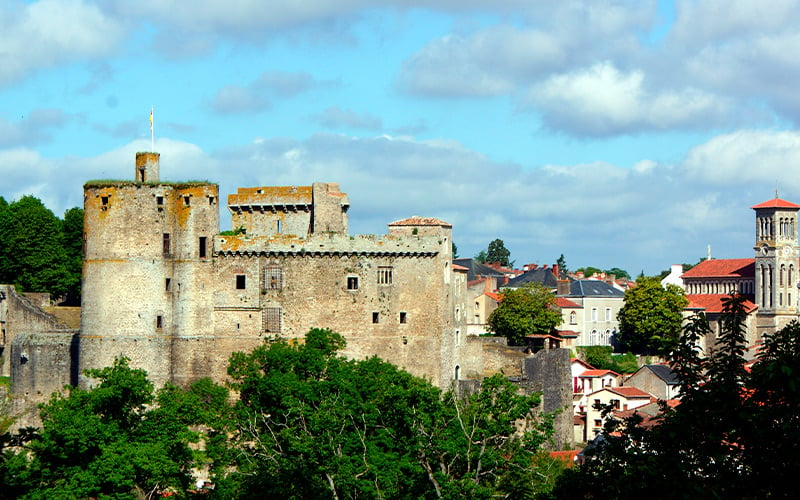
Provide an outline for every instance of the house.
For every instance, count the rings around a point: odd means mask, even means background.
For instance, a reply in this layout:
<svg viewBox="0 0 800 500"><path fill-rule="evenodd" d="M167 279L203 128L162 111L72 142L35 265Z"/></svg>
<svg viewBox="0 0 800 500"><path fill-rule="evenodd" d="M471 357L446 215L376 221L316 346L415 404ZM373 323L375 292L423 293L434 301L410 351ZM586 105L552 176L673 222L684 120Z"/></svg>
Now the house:
<svg viewBox="0 0 800 500"><path fill-rule="evenodd" d="M612 345L619 329L617 314L624 304L624 292L603 281L594 279L568 280L559 280L557 294L559 298L568 300L579 307L570 307L562 308L562 315L566 315L565 324L578 335L575 344L584 346L603 345Z"/></svg>
<svg viewBox="0 0 800 500"><path fill-rule="evenodd" d="M577 376L577 381L573 381L573 413L585 413L587 402L586 395L606 387L618 387L621 376L615 372L610 370L594 369L587 369Z"/></svg>
<svg viewBox="0 0 800 500"><path fill-rule="evenodd" d="M650 394L635 387L606 387L586 395L586 405L585 410L587 431L586 434L590 437L595 436L601 432L603 427L604 419L602 415L602 411L596 408L597 405L612 405L614 409L623 411L629 410L643 406L655 400Z"/></svg>
<svg viewBox="0 0 800 500"><path fill-rule="evenodd" d="M643 366L624 381L624 387L635 387L648 393L660 400L668 400L677 398L679 396L680 382L675 373L669 366L662 364L649 364Z"/></svg>
<svg viewBox="0 0 800 500"><path fill-rule="evenodd" d="M586 371L595 369L592 365L578 358L571 358L570 364L572 377L573 381L573 393L582 392L577 389L580 387L579 380L580 375Z"/></svg>

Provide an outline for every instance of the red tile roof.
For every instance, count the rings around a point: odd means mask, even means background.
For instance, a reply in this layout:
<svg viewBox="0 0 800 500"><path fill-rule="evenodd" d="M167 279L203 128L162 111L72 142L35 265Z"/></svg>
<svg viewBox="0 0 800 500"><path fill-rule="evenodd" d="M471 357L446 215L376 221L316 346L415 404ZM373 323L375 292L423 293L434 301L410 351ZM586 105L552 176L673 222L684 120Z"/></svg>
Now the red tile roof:
<svg viewBox="0 0 800 500"><path fill-rule="evenodd" d="M558 333L560 337L565 338L575 338L579 336L577 332L569 330L558 330Z"/></svg>
<svg viewBox="0 0 800 500"><path fill-rule="evenodd" d="M593 369L591 370L587 370L581 373L579 377L601 377L607 374L611 374L615 376L619 376L619 374L610 370Z"/></svg>
<svg viewBox="0 0 800 500"><path fill-rule="evenodd" d="M489 297L498 302L501 302L502 300L502 295L497 293L491 292L487 292L483 295L485 295Z"/></svg>
<svg viewBox="0 0 800 500"><path fill-rule="evenodd" d="M755 277L755 261L752 257L748 259L714 259L702 261L691 269L684 273L681 277L686 278L723 277Z"/></svg>
<svg viewBox="0 0 800 500"><path fill-rule="evenodd" d="M451 224L437 218L429 217L412 216L408 218L389 223L388 226L435 226L452 227Z"/></svg>
<svg viewBox="0 0 800 500"><path fill-rule="evenodd" d="M628 398L649 398L652 396L650 394L642 390L635 387L629 386L625 386L621 387L608 387L604 388Z"/></svg>
<svg viewBox="0 0 800 500"><path fill-rule="evenodd" d="M723 310L722 300L731 295L725 294L692 294L690 295L686 295L688 302L687 309L703 309L707 313L721 313ZM757 309L757 305L747 298L743 303L746 312L751 313Z"/></svg>
<svg viewBox="0 0 800 500"><path fill-rule="evenodd" d="M452 264L452 269L456 271L465 271L463 272L469 271L469 269L460 265Z"/></svg>
<svg viewBox="0 0 800 500"><path fill-rule="evenodd" d="M776 197L776 198L760 203L751 207L751 209L772 208L800 208L800 205L798 205L793 203Z"/></svg>
<svg viewBox="0 0 800 500"><path fill-rule="evenodd" d="M555 303L558 307L563 308L581 308L582 306L570 300L563 297L556 297L556 301Z"/></svg>

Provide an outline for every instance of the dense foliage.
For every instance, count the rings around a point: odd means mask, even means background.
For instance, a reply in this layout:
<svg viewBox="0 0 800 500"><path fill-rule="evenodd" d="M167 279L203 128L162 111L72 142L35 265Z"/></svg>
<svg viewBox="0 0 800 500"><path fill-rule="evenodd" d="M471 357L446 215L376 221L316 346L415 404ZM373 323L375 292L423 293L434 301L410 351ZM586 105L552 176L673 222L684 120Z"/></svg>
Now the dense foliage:
<svg viewBox="0 0 800 500"><path fill-rule="evenodd" d="M624 304L618 314L619 326L619 340L625 348L638 353L667 353L674 347L680 334L683 320L682 312L688 302L681 288L670 284L663 288L659 279L654 277L639 277L635 286L625 291Z"/></svg>
<svg viewBox="0 0 800 500"><path fill-rule="evenodd" d="M442 395L436 387L378 359L347 360L335 354L344 344L341 336L328 330L312 329L301 346L277 340L248 353L233 356L229 372L241 397L238 408L242 457L238 465L242 479L237 496L243 498L490 498L507 490L535 492L536 481L530 465L535 453L549 432L549 420L517 435L515 422L529 417L539 398L518 395L515 386L498 376L485 380L482 389L463 401L450 392Z"/></svg>
<svg viewBox="0 0 800 500"><path fill-rule="evenodd" d="M78 208L68 210L63 221L57 217L34 196L24 196L18 200L8 204L0 197L0 283L11 283L28 292L49 292L53 298L66 300L72 304L78 304L80 295L83 219L83 210Z"/></svg>
<svg viewBox="0 0 800 500"><path fill-rule="evenodd" d="M191 468L200 466L216 452L210 440L205 454L192 450L189 445L199 441L200 433L192 430L191 425L206 424L212 437L227 404L228 391L205 380L196 383L187 391L168 385L156 393L143 370L132 369L125 358L116 361L112 367L86 372L99 383L92 391L72 387L66 395L56 394L41 408L42 428L37 433L25 432L15 440L25 446L18 452L5 451L0 466L3 486L0 497L40 499L57 498L154 498L163 491L186 492L193 485Z"/></svg>
<svg viewBox="0 0 800 500"><path fill-rule="evenodd" d="M640 419L635 416L623 421L609 419L602 442L584 466L561 477L553 497L566 499L637 498L786 498L796 495L796 486L788 480L800 464L796 449L800 436L800 386L797 382L797 374L800 369L800 325L796 321L772 335L767 335L750 371L746 370L744 322L746 316L739 296L726 299L722 332L712 353L706 357L697 346L698 339L712 333L704 316L694 316L683 330L680 341L670 355L671 366L681 379L681 403L674 409L665 406L660 424L648 430L639 425Z"/></svg>
<svg viewBox="0 0 800 500"><path fill-rule="evenodd" d="M613 355L613 346L583 346L578 349L583 352L584 360L589 364L598 369L604 369L611 370L620 374L627 374L635 372L639 367L636 355L632 353Z"/></svg>
<svg viewBox="0 0 800 500"><path fill-rule="evenodd" d="M553 430L551 417L534 415L540 398L518 394L518 388L500 376L485 379L480 390L462 399L452 392L443 393L431 384L377 358L350 361L336 354L345 345L342 336L328 330L312 329L303 342L270 341L250 353L236 353L228 369L240 399L232 406L227 390L204 379L185 390L169 385L156 392L143 371L130 368L126 359L119 359L112 367L86 372L97 381L91 390L72 388L65 394L57 394L41 408L42 428L0 437L0 498L152 498L170 496L177 498L341 498L443 498L454 499L529 498L551 488L560 469L539 448ZM193 493L196 471L212 481L214 488Z"/></svg>
<svg viewBox="0 0 800 500"><path fill-rule="evenodd" d="M534 334L550 334L562 321L561 313L555 305L555 296L547 289L539 283L531 283L521 288L504 291L499 306L490 315L487 322L493 333L498 336L505 336L511 345L524 345L526 336Z"/></svg>

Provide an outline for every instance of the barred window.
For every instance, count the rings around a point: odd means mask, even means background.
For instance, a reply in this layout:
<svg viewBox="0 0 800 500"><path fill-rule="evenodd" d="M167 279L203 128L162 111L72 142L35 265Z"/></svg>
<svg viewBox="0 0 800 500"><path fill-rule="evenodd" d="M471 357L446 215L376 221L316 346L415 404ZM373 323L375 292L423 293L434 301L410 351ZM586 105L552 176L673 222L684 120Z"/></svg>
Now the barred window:
<svg viewBox="0 0 800 500"><path fill-rule="evenodd" d="M283 287L283 276L282 267L278 265L267 265L264 270L263 277L263 284L262 288L266 290L281 290Z"/></svg>
<svg viewBox="0 0 800 500"><path fill-rule="evenodd" d="M382 267L378 267L378 285L388 285L392 284L392 267L384 266Z"/></svg>
<svg viewBox="0 0 800 500"><path fill-rule="evenodd" d="M266 333L281 333L281 307L266 307L263 311L263 328Z"/></svg>

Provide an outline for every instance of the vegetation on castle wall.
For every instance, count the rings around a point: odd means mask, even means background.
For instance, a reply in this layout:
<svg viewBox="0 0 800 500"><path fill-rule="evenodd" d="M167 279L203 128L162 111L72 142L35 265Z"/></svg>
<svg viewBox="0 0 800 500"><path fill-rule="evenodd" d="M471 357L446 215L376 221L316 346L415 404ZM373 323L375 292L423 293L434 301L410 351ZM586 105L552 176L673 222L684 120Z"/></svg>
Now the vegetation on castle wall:
<svg viewBox="0 0 800 500"><path fill-rule="evenodd" d="M0 210L0 283L10 283L28 292L49 292L53 298L67 298L70 304L77 304L80 296L81 268L80 263L82 239L83 210L78 208L68 210L63 221L46 208L39 199L32 196L24 196L8 205L1 197Z"/></svg>

